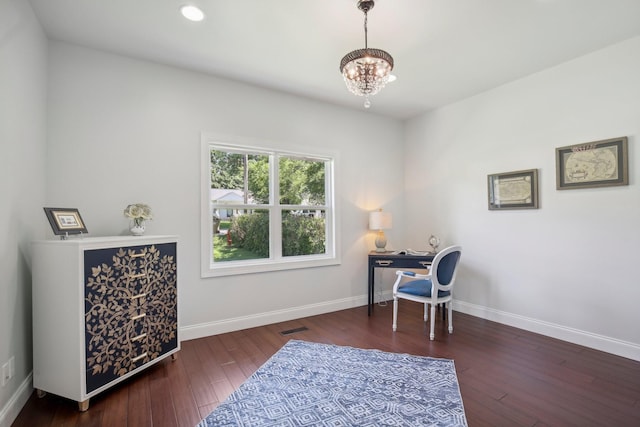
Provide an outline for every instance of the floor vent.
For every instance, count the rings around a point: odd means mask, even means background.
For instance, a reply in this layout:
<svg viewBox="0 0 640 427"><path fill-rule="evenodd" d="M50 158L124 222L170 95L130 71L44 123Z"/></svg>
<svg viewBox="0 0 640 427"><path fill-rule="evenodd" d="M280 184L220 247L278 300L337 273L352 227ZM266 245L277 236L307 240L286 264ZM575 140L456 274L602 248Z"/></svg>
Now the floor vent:
<svg viewBox="0 0 640 427"><path fill-rule="evenodd" d="M280 332L281 335L288 335L304 331L308 330L308 328L304 326L296 328L293 329L287 330L285 330Z"/></svg>

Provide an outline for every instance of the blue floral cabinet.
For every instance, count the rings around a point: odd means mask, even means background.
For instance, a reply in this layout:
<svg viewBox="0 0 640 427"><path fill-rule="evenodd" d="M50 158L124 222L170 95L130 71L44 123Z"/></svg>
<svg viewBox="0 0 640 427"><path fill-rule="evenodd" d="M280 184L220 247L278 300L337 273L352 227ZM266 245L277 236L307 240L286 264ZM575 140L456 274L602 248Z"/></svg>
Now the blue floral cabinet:
<svg viewBox="0 0 640 427"><path fill-rule="evenodd" d="M85 317L86 382L88 393L108 383L176 348L177 344L177 268L175 243L166 243L92 250L84 251L85 295L84 299Z"/></svg>
<svg viewBox="0 0 640 427"><path fill-rule="evenodd" d="M87 410L90 397L103 391L179 350L177 237L173 236L156 236L134 237L119 237L33 242L34 384L39 396L49 392L78 401L80 410Z"/></svg>

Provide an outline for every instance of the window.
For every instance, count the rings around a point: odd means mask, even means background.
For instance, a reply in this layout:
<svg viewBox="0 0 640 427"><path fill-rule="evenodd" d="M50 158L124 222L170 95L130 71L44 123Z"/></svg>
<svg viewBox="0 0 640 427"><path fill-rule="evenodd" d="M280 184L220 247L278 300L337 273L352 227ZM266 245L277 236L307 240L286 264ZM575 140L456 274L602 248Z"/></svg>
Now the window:
<svg viewBox="0 0 640 427"><path fill-rule="evenodd" d="M202 273L204 277L339 264L335 246L336 228L334 214L333 189L335 160L332 156L253 147L222 142L205 136L203 140L202 208Z"/></svg>

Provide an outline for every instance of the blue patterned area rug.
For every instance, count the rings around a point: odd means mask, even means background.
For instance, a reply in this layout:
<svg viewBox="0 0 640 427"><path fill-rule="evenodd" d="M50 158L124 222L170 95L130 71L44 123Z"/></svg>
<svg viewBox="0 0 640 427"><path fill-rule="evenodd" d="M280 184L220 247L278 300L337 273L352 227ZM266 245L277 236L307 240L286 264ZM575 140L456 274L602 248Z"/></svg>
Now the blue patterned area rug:
<svg viewBox="0 0 640 427"><path fill-rule="evenodd" d="M292 340L287 343L209 415L199 423L197 427L224 426L244 426L248 427L279 426L467 426L453 360L432 358Z"/></svg>

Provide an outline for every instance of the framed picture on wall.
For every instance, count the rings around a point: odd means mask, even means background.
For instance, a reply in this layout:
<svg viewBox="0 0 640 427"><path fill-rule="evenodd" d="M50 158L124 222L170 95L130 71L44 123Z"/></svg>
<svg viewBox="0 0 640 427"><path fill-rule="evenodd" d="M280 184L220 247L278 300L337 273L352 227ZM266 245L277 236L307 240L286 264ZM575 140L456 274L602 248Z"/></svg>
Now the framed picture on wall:
<svg viewBox="0 0 640 427"><path fill-rule="evenodd" d="M558 190L601 187L609 186L628 185L628 169L627 136L610 139L556 148L556 182Z"/></svg>
<svg viewBox="0 0 640 427"><path fill-rule="evenodd" d="M521 209L538 209L538 174L537 169L526 170L488 175L488 210Z"/></svg>
<svg viewBox="0 0 640 427"><path fill-rule="evenodd" d="M87 233L87 229L79 213L78 209L72 208L53 208L45 207L44 210L55 235L65 235Z"/></svg>

